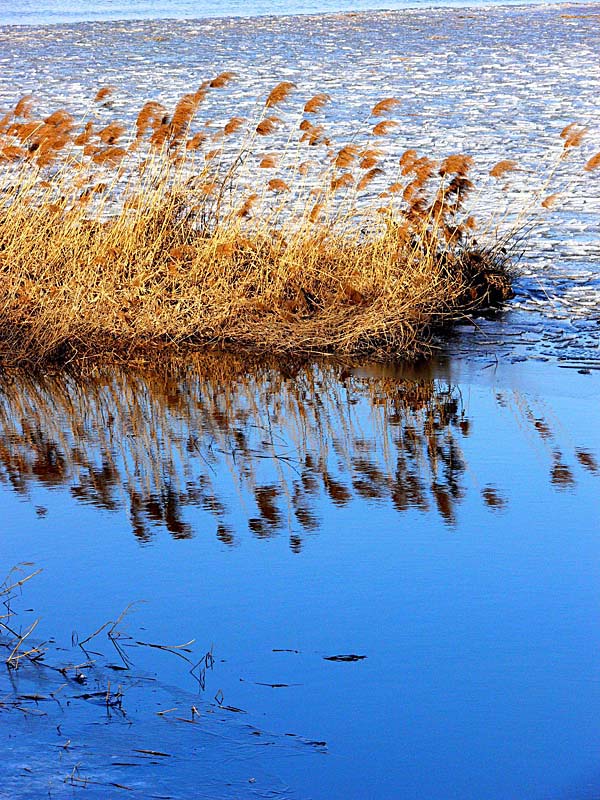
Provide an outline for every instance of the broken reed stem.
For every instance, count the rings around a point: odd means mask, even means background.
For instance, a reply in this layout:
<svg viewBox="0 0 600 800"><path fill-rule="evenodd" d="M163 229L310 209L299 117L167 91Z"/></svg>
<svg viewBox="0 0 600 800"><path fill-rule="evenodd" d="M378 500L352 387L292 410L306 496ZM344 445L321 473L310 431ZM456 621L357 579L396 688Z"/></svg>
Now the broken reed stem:
<svg viewBox="0 0 600 800"><path fill-rule="evenodd" d="M30 626L25 633L21 635L10 654L6 659L6 663L9 668L16 669L18 666L20 658L27 657L28 653L21 656L17 655L24 642L35 629L39 623L39 619L36 619Z"/></svg>
<svg viewBox="0 0 600 800"><path fill-rule="evenodd" d="M20 569L19 567L15 567L11 572L2 585L0 585L0 597L9 595L14 589L23 587L22 586L27 582L42 572L42 567L36 570L24 578L17 581L11 584L7 585L8 580L13 571Z"/></svg>

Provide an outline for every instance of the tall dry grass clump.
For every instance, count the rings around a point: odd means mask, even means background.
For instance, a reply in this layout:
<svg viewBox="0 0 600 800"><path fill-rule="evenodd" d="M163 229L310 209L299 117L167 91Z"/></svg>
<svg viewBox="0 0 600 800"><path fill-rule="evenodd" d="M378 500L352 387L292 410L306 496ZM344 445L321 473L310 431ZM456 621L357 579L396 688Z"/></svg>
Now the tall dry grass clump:
<svg viewBox="0 0 600 800"><path fill-rule="evenodd" d="M507 298L510 293L505 243L488 244L467 204L475 195L472 158L458 153L438 162L409 148L392 162L386 155L387 142L401 127L388 115L400 105L394 97L379 101L350 141L337 142L335 127L324 118L331 99L322 93L292 105L298 88L286 80L273 88L252 120L234 116L219 124L200 121L200 112L210 94L224 90L235 76L225 72L182 97L171 111L157 101L145 102L132 125L94 113L80 124L64 109L38 118L34 98L24 97L0 121L0 359L4 364L64 361L80 356L123 359L161 348L180 349L212 345L276 352L376 353L408 357L424 352L431 330L460 313ZM576 126L563 130L564 148L576 146L586 132ZM501 161L489 173L495 180L516 168L515 162ZM96 107L110 103L115 87L102 87L95 96ZM585 169L597 168L597 157L590 158Z"/></svg>

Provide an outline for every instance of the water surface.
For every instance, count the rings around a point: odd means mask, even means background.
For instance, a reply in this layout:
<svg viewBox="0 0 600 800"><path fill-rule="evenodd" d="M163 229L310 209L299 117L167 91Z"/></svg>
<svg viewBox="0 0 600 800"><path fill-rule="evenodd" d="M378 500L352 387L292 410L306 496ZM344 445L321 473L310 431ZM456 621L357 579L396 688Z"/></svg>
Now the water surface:
<svg viewBox="0 0 600 800"><path fill-rule="evenodd" d="M72 0L20 0L8 6L0 8L0 24L36 25L99 20L176 19L193 19L227 17L248 17L270 15L291 15L440 6L454 7L507 5L506 0L407 0L224 0L117 0L81 0L75 4ZM530 0L528 4L535 4L536 0Z"/></svg>
<svg viewBox="0 0 600 800"><path fill-rule="evenodd" d="M19 625L40 617L36 641L47 640L47 663L71 665L64 677L37 667L2 673L1 697L19 699L20 709L0 704L0 730L5 739L0 796L38 797L42 784L52 797L71 797L74 789L64 778L85 780L92 797L125 784L144 797L267 797L588 798L600 789L597 754L600 720L598 601L600 437L588 420L600 397L597 375L583 375L555 366L513 364L484 370L465 362L431 364L420 372L364 365L270 364L248 370L241 362L217 357L177 370L140 373L102 372L86 379L65 376L4 380L0 397L0 447L3 520L3 568L26 560L44 569L13 603ZM143 600L117 625L131 670L113 671L122 661L103 631L80 653L77 644L136 600ZM194 638L188 657L194 663L211 650L214 659L199 685L185 660L135 642L180 645ZM123 688L122 712L90 694L107 691L108 681ZM72 665L94 659L82 690ZM339 655L366 656L354 661L326 660Z"/></svg>
<svg viewBox="0 0 600 800"><path fill-rule="evenodd" d="M1 797L71 797L85 785L86 796L348 798L427 798L431 800L593 798L600 792L599 587L599 436L598 181L580 171L583 156L599 150L596 55L600 47L597 4L568 7L410 10L335 16L215 20L75 23L54 6L62 25L41 25L50 18L29 17L37 25L0 28L0 103L8 108L26 91L38 94L40 109L62 107L86 115L99 84L118 85L110 107L92 113L130 120L146 98L172 105L181 94L225 68L239 73L227 96L213 93L205 112L219 126L235 111L252 116L258 99L280 79L295 80L301 98L322 90L332 94L332 135L343 143L382 95L402 99L400 135L388 147L389 170L407 145L434 157L470 151L483 166L511 156L523 167L506 186L507 197L519 197L540 163L556 163L562 126L576 119L591 126L582 154L564 164L561 205L536 222L516 270L516 298L503 313L463 324L440 358L420 370L359 364L250 364L216 354L181 367L52 375L3 375L0 385L0 459L3 574L22 561L22 576L44 569L14 594L12 626L21 631L40 618L28 641L60 672L22 662L20 669L0 672ZM137 601L117 626L117 649L104 628L82 651L78 643ZM169 652L148 644L184 645L188 648Z"/></svg>

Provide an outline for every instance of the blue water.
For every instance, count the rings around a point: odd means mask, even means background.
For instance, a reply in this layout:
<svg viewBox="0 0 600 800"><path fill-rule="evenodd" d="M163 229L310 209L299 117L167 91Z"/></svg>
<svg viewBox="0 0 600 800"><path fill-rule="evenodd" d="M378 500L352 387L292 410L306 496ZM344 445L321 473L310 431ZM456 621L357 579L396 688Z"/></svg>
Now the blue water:
<svg viewBox="0 0 600 800"><path fill-rule="evenodd" d="M139 797L389 800L587 800L598 796L600 723L599 537L600 435L589 419L600 398L600 377L546 365L435 365L415 375L392 368L262 367L247 373L216 358L205 368L143 376L116 372L81 381L68 376L11 378L0 385L0 506L3 520L1 576L22 560L43 569L14 600L14 627L39 618L39 638L49 641L47 661L57 665L85 660L71 647L134 601L143 600L119 625L133 674L98 672L105 659L118 660L104 632L93 640L87 691L123 684L125 717L77 696L83 691L71 677L42 670L0 671L0 798L72 798L74 789L63 781L73 770L91 780L85 797L114 797L111 781L138 788ZM212 646L215 660L201 692L180 658L132 645L137 641L176 644L191 640L197 658ZM367 656L351 664L325 660L340 653ZM167 752L169 758L143 759L140 748ZM34 692L59 700L36 703L26 696ZM16 697L29 714L2 706ZM192 704L201 714L189 725Z"/></svg>
<svg viewBox="0 0 600 800"><path fill-rule="evenodd" d="M511 2L504 0L223 0L202 0L198 2L187 0L80 0L76 3L71 0L21 0L15 3L9 3L4 0L0 5L0 24L23 24L32 25L100 20L165 19L169 18L188 19L216 17L272 15L290 14L288 15L374 10L433 7L494 6L515 4L526 5L537 4L535 0Z"/></svg>
<svg viewBox="0 0 600 800"><path fill-rule="evenodd" d="M39 618L31 645L46 641L47 663L59 667L85 660L76 643L140 599L119 627L133 666L126 674L111 671L117 656L104 631L94 640L85 691L124 687L123 712L85 698L74 677L25 664L19 671L0 670L0 799L170 797L178 800L259 798L285 800L590 800L599 796L600 688L600 514L600 429L595 422L600 402L600 370L565 361L540 364L548 333L537 317L535 329L522 334L514 323L477 323L484 360L434 364L416 374L390 367L264 366L248 372L220 357L207 367L165 373L101 372L95 377L6 375L0 382L0 580L19 561L44 570L15 594L13 626L22 631ZM343 91L356 102L358 80L371 87L369 53L386 62L385 94L396 94L395 42L376 25L350 32L308 20L248 38L249 25L224 24L186 38L183 22L168 40L156 22L141 26L103 26L30 32L2 31L4 96L39 88L62 99L76 75L88 95L100 81L123 83L136 97L150 80L154 91L183 91L191 75L205 76L235 59L253 67L268 50L270 64L321 74L323 62L344 66L344 47L353 52ZM403 46L413 61L412 84L428 117L467 69L480 92L473 111L458 94L443 118L447 128L458 127L458 108L480 143L540 124L549 95L588 118L595 86L580 67L594 43L595 19L583 8L576 21L560 11L491 19L458 16L435 38L423 23L403 29ZM409 6L401 3L79 3L5 4L0 0L0 21L25 24L102 19L300 12ZM194 661L212 648L215 662L200 690L182 658L134 642L179 644L191 640ZM509 72L519 112L500 105L494 89ZM530 360L510 365L513 336ZM366 655L357 662L327 662L327 655ZM561 128L563 110L547 103L550 121ZM519 95L514 83L519 69L532 84ZM0 634L0 665L10 651L10 637ZM305 66L306 29L318 28ZM582 348L580 332L566 325L567 340ZM165 758L139 754L144 749L169 753ZM555 59L548 59L543 42L552 42Z"/></svg>

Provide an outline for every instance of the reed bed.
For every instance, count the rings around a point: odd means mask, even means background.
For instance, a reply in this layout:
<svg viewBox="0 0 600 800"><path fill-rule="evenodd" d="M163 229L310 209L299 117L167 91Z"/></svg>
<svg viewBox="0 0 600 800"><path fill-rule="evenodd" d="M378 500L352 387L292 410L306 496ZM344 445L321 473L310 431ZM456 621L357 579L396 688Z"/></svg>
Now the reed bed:
<svg viewBox="0 0 600 800"><path fill-rule="evenodd" d="M235 76L224 72L181 98L172 110L154 101L145 102L131 125L108 117L114 87L101 87L90 106L88 118L77 122L64 108L39 117L33 97L22 98L0 121L0 361L3 365L62 363L81 358L120 361L214 346L280 354L332 353L350 355L418 357L427 350L432 331L464 314L510 297L510 239L496 236L499 219L476 220L472 207L491 182L499 185L519 165L507 160L487 166L485 188L477 189L472 157L454 153L438 161L408 148L391 161L387 156L389 140L402 135L396 98L377 101L349 141L336 140L335 126L327 122L328 95L320 94L298 100L299 90L283 81L257 103L255 119L201 120L201 110L214 93L223 93ZM562 131L564 152L579 145L586 131L575 125ZM596 155L587 162L589 171L599 166Z"/></svg>

